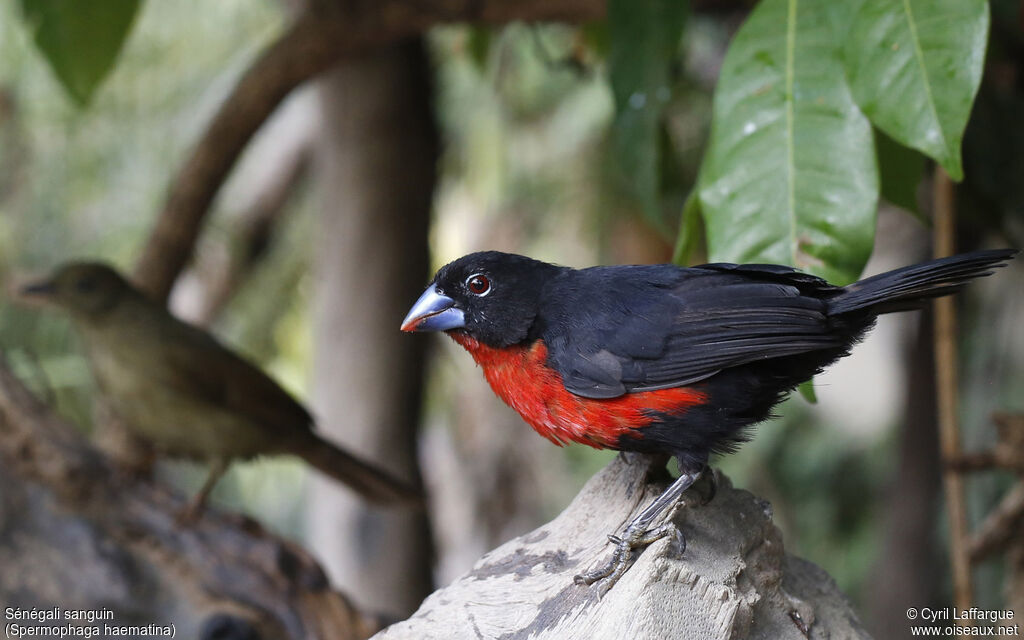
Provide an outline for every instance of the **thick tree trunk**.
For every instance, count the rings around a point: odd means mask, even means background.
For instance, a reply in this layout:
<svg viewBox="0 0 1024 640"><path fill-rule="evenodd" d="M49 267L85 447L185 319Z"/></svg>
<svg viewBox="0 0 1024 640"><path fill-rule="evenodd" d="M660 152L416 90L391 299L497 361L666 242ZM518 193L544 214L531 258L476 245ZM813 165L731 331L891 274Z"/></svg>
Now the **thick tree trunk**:
<svg viewBox="0 0 1024 640"><path fill-rule="evenodd" d="M388 467L407 479L418 481L416 434L419 416L424 340L401 336L397 326L428 275L427 233L438 151L426 54L418 39L345 63L318 83L324 123L316 160L323 207L315 248L313 406L320 428L359 453ZM368 609L408 615L431 590L433 557L426 513L373 508L328 481L314 483L309 516L310 540L335 581Z"/></svg>

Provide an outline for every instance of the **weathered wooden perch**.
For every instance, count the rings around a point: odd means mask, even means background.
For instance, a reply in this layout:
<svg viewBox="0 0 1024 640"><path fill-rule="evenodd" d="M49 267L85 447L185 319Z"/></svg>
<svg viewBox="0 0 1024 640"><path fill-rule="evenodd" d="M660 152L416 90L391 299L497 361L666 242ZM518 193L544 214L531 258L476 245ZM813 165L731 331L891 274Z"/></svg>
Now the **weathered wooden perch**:
<svg viewBox="0 0 1024 640"><path fill-rule="evenodd" d="M716 497L704 507L678 509L674 521L688 540L683 555L674 541L666 538L651 545L614 587L604 593L600 583L589 588L573 584L573 576L604 561L612 550L606 536L619 529L664 487L650 484L637 492L649 470L649 461L641 456L620 456L589 482L566 510L553 521L486 554L471 571L429 597L412 617L373 636L378 640L435 638L502 639L548 638L566 640L698 638L702 640L754 638L776 639L869 638L847 601L823 569L785 553L781 534L772 522L770 505L745 491L734 489L726 478L721 477ZM699 500L692 491L686 495L692 503Z"/></svg>

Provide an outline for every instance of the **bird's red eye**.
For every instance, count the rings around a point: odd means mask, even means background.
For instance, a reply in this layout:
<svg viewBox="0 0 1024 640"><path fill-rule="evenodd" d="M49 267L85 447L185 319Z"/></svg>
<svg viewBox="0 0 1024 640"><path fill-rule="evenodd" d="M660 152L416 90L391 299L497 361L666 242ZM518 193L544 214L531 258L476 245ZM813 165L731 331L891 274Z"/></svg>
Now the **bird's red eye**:
<svg viewBox="0 0 1024 640"><path fill-rule="evenodd" d="M466 279L466 285L470 292L476 295L484 295L490 290L490 283L487 277L481 274L475 274Z"/></svg>

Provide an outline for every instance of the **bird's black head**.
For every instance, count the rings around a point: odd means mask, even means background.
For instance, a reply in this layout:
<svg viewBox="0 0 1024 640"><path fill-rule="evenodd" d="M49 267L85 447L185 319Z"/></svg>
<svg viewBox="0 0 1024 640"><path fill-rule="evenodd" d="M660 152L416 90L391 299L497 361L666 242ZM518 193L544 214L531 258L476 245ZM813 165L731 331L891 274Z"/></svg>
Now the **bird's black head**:
<svg viewBox="0 0 1024 640"><path fill-rule="evenodd" d="M538 312L540 296L544 286L552 277L568 269L518 255L490 251L470 254L450 263L438 271L432 282L407 315L401 327L403 331L439 331L460 330L477 340L492 347L503 347L518 343L526 338Z"/></svg>

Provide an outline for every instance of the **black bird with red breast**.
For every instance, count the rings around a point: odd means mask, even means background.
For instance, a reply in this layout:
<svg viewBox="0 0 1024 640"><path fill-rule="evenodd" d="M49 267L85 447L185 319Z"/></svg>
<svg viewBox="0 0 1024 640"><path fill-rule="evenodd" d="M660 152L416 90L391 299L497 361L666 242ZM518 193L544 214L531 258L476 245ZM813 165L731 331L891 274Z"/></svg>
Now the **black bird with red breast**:
<svg viewBox="0 0 1024 640"><path fill-rule="evenodd" d="M1015 255L1015 250L988 250L957 255L889 271L843 287L782 265L714 263L685 269L674 265L601 266L579 270L494 251L469 254L441 268L400 327L405 331L444 331L472 355L496 394L542 435L556 443L579 442L596 448L667 454L677 459L681 476L618 536L612 560L601 568L576 578L587 585L609 575L613 583L626 569L633 550L669 533L669 526L650 527L704 471L712 454L729 453L748 437L749 427L766 419L786 394L844 355L867 333L879 314L921 308L929 299L958 292L969 280L989 274Z"/></svg>

